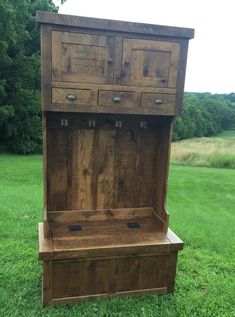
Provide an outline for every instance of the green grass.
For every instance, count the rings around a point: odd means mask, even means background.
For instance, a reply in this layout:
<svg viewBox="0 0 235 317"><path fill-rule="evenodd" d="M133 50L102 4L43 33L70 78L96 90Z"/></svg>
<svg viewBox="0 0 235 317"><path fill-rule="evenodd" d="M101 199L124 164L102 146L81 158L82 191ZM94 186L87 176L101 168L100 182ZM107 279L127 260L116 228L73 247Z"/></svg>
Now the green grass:
<svg viewBox="0 0 235 317"><path fill-rule="evenodd" d="M221 138L232 138L230 137L234 138L235 136L235 129L231 130L228 130L224 131L216 136L216 137Z"/></svg>
<svg viewBox="0 0 235 317"><path fill-rule="evenodd" d="M234 266L235 262L235 170L177 166L171 166L169 184L168 207L171 215L170 226L185 242L185 248L179 255L179 260L175 295L131 297L92 301L74 305L42 309L41 304L41 264L38 260L37 249L37 224L42 218L42 164L40 156L24 156L0 155L0 162L0 259L0 316L6 317L23 316L51 316L64 317L68 316L85 317L127 317L131 316L154 317L231 317L235 316L235 298L234 294L235 280Z"/></svg>
<svg viewBox="0 0 235 317"><path fill-rule="evenodd" d="M210 137L194 138L180 141L172 143L171 154L171 163L178 165L204 166L208 167L229 168L235 168L235 130L231 130L229 131L225 131L217 136L215 137Z"/></svg>

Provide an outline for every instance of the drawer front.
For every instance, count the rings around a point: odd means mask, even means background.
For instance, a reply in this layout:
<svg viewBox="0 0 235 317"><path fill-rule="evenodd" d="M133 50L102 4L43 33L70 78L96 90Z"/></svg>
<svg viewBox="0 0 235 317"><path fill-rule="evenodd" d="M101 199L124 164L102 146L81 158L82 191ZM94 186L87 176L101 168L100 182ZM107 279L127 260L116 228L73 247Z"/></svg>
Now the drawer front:
<svg viewBox="0 0 235 317"><path fill-rule="evenodd" d="M56 88L52 88L52 103L55 104L75 104L73 105L88 104L91 100L91 90L87 89L88 90L76 89L70 89Z"/></svg>
<svg viewBox="0 0 235 317"><path fill-rule="evenodd" d="M144 93L143 94L142 92L142 97L141 106L145 108L149 108L154 109L159 113L157 114L170 114L174 115L175 113L175 95L165 94Z"/></svg>
<svg viewBox="0 0 235 317"><path fill-rule="evenodd" d="M117 107L134 108L138 107L138 97L137 93L131 92L108 91L107 91L99 91L99 105L102 106L112 106Z"/></svg>

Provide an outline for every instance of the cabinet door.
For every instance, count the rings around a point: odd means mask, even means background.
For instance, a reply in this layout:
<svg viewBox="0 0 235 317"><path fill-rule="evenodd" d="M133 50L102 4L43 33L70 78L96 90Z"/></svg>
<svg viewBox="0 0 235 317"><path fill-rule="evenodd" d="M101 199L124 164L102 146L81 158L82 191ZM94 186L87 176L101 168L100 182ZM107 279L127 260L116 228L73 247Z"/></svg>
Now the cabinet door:
<svg viewBox="0 0 235 317"><path fill-rule="evenodd" d="M136 39L124 39L123 46L122 76L124 85L129 85L159 87L168 87L172 88L176 87L177 74L180 50L180 43L159 41Z"/></svg>
<svg viewBox="0 0 235 317"><path fill-rule="evenodd" d="M113 37L76 33L52 31L52 80L57 81L87 83L113 83L113 75L114 41Z"/></svg>

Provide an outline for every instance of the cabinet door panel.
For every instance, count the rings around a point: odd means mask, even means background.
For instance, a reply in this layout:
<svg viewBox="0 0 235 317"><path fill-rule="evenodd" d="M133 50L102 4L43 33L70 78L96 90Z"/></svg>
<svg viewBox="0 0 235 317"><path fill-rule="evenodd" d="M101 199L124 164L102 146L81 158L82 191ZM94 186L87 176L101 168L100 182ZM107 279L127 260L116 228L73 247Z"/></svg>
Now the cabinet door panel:
<svg viewBox="0 0 235 317"><path fill-rule="evenodd" d="M172 88L176 87L177 72L178 68L180 49L180 44L177 43L137 39L124 39L123 46L122 76L124 85L130 85L160 87L167 87Z"/></svg>
<svg viewBox="0 0 235 317"><path fill-rule="evenodd" d="M62 32L52 31L52 80L59 81L85 83L113 83L113 69L114 47L114 38L106 36L102 36L85 34Z"/></svg>

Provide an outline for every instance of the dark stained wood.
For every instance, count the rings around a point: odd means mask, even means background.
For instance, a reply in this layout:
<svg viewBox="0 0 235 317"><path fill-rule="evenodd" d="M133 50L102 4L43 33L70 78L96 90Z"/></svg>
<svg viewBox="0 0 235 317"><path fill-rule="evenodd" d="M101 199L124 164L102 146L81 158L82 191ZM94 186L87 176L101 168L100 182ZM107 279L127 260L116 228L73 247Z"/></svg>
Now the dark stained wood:
<svg viewBox="0 0 235 317"><path fill-rule="evenodd" d="M94 176L95 178L94 184L95 188L94 189L95 193L94 198L95 198L94 205L96 209L114 208L114 173L115 143L116 131L109 129L102 129L98 131L95 146Z"/></svg>
<svg viewBox="0 0 235 317"><path fill-rule="evenodd" d="M144 108L149 108L153 109L158 112L159 115L172 115L172 117L175 113L175 95L165 94L164 94L143 93L142 94L142 99L141 106Z"/></svg>
<svg viewBox="0 0 235 317"><path fill-rule="evenodd" d="M59 129L48 129L47 132L47 210L65 210L68 208L67 203L68 176L68 131L67 127L63 126Z"/></svg>
<svg viewBox="0 0 235 317"><path fill-rule="evenodd" d="M123 53L122 70L123 84L128 85L162 87L169 87L171 88L176 86L177 72L179 59L180 45L179 43L174 43L162 41L156 41L133 39L123 39Z"/></svg>
<svg viewBox="0 0 235 317"><path fill-rule="evenodd" d="M181 113L182 109L183 100L184 92L185 75L186 69L186 65L188 49L188 43L189 42L185 41L181 44L181 49L179 65L178 70L177 80L177 84L176 89L177 87L176 102L176 110L175 115L179 115Z"/></svg>
<svg viewBox="0 0 235 317"><path fill-rule="evenodd" d="M137 207L137 191L136 184L137 178L136 174L137 166L137 133L136 129L126 128L117 128L116 159L115 157L117 167L115 176L116 186L116 193L115 208L124 208Z"/></svg>
<svg viewBox="0 0 235 317"><path fill-rule="evenodd" d="M70 145L72 148L72 167L71 194L70 192L71 197L70 208L72 209L85 210L89 210L94 208L93 203L93 179L94 151L94 129L79 129L77 130L73 130L72 135L72 142Z"/></svg>
<svg viewBox="0 0 235 317"><path fill-rule="evenodd" d="M116 107L119 112L120 112L120 108L134 108L138 107L138 96L137 94L132 92L128 92L104 91L99 91L99 106L107 106Z"/></svg>
<svg viewBox="0 0 235 317"><path fill-rule="evenodd" d="M51 44L51 26L47 25L42 25L41 28L41 58L43 62L41 64L41 105L43 110L51 101L51 91L50 87L51 79L51 58L52 60L51 53L51 48L49 44L50 42Z"/></svg>
<svg viewBox="0 0 235 317"><path fill-rule="evenodd" d="M45 307L51 304L52 296L53 298L52 291L52 285L53 281L52 274L52 261L43 260L43 271L42 290L42 303L44 307Z"/></svg>
<svg viewBox="0 0 235 317"><path fill-rule="evenodd" d="M188 41L193 35L194 30L136 23L61 15L43 12L37 12L37 20L41 25L42 87L44 174L44 210L43 223L39 223L39 257L43 262L43 306L71 303L87 299L125 295L162 294L174 291L177 259L178 251L183 248L183 242L168 227L169 215L166 209L166 200L172 123L175 115L180 112L182 104Z"/></svg>
<svg viewBox="0 0 235 317"><path fill-rule="evenodd" d="M157 191L156 184L156 178L154 177L156 174L156 154L159 141L158 139L158 135L156 131L145 128L139 128L138 153L138 168L137 175L138 179L137 184L137 193L138 205L139 207L154 206L155 196Z"/></svg>
<svg viewBox="0 0 235 317"><path fill-rule="evenodd" d="M174 292L175 283L177 263L178 252L172 252L169 257L169 262L168 279L168 292Z"/></svg>
<svg viewBox="0 0 235 317"><path fill-rule="evenodd" d="M47 23L46 24L64 25L84 28L93 29L98 29L119 31L158 35L163 36L171 36L187 38L194 38L194 29L185 28L173 27L140 23L111 20L92 18L75 16L69 15L65 15L40 11L37 11L36 17L39 24Z"/></svg>

